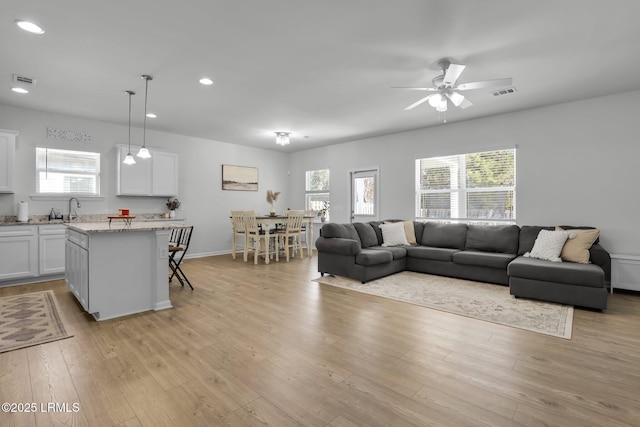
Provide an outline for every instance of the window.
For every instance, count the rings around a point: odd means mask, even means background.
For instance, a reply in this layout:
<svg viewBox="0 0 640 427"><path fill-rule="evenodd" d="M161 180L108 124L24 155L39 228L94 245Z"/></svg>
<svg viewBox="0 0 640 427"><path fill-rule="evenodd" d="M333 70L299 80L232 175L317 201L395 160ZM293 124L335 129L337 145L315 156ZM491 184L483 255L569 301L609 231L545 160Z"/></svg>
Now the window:
<svg viewBox="0 0 640 427"><path fill-rule="evenodd" d="M327 220L329 219L330 187L330 169L323 169L321 170L306 171L305 200L306 209L318 212L324 212Z"/></svg>
<svg viewBox="0 0 640 427"><path fill-rule="evenodd" d="M41 194L72 194L94 196L100 196L100 153L36 147L36 193Z"/></svg>
<svg viewBox="0 0 640 427"><path fill-rule="evenodd" d="M515 149L500 150L430 158L416 160L416 218L431 220L456 220L480 223L515 222L516 217L515 198L516 191L515 180Z"/></svg>

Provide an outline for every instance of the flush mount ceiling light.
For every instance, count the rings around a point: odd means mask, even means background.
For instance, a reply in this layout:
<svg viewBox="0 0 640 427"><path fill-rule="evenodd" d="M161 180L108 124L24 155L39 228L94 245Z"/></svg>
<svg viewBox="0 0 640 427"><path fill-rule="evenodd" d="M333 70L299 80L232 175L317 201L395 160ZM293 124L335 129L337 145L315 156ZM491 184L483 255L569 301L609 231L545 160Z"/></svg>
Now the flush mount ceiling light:
<svg viewBox="0 0 640 427"><path fill-rule="evenodd" d="M203 77L205 78L202 78L198 81L203 85L211 85L213 84L213 80L209 79L211 78Z"/></svg>
<svg viewBox="0 0 640 427"><path fill-rule="evenodd" d="M12 87L11 90L17 93L22 94L28 94L29 92L28 90L21 87Z"/></svg>
<svg viewBox="0 0 640 427"><path fill-rule="evenodd" d="M151 118L157 118L157 115L153 113L148 113L147 112L146 117Z"/></svg>
<svg viewBox="0 0 640 427"><path fill-rule="evenodd" d="M284 146L289 144L290 142L290 133L288 132L275 132L276 136L276 143L279 145Z"/></svg>
<svg viewBox="0 0 640 427"><path fill-rule="evenodd" d="M124 91L129 95L129 135L128 139L129 147L128 153L125 157L123 161L124 164L131 165L136 163L135 159L134 158L131 153L131 99L132 95L135 95L135 92L127 90L128 91Z"/></svg>
<svg viewBox="0 0 640 427"><path fill-rule="evenodd" d="M149 151L146 147L146 120L148 116L147 113L148 86L148 82L153 78L148 75L142 75L141 78L145 79L145 109L144 113L143 136L143 144L139 151L138 150L137 156L144 159L147 159L151 157Z"/></svg>
<svg viewBox="0 0 640 427"><path fill-rule="evenodd" d="M20 28L26 31L31 33L41 35L39 34L44 34L45 32L42 28L35 24L29 21L17 20L16 23Z"/></svg>

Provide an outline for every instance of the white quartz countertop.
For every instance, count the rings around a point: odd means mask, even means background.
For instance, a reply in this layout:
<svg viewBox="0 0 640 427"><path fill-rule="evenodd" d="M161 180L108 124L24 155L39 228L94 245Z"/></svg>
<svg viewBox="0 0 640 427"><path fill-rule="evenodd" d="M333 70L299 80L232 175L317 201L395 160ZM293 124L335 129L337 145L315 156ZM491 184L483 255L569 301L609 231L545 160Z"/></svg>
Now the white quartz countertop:
<svg viewBox="0 0 640 427"><path fill-rule="evenodd" d="M123 232L149 231L164 230L178 228L182 228L189 227L182 221L171 222L169 221L147 221L135 222L135 220L128 224L121 220L114 219L111 223L107 222L79 223L64 223L68 228L83 233Z"/></svg>

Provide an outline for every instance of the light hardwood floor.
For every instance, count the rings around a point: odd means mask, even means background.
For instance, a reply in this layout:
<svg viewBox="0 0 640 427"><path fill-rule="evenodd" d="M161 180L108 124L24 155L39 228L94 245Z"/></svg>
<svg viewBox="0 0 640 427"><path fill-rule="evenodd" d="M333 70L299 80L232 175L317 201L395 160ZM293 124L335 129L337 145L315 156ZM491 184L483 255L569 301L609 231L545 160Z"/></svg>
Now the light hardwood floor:
<svg viewBox="0 0 640 427"><path fill-rule="evenodd" d="M316 258L255 265L226 255L184 261L184 268L196 288L194 292L171 284L172 309L99 322L84 314L62 281L0 288L0 296L52 289L75 335L71 338L0 355L0 402L79 403L79 412L38 412L34 414L0 414L0 425L49 426L155 426L410 426L537 425L554 426L640 426L640 295L617 293L611 296L607 312L575 310L573 340L556 338L318 284L310 280L317 277Z"/></svg>

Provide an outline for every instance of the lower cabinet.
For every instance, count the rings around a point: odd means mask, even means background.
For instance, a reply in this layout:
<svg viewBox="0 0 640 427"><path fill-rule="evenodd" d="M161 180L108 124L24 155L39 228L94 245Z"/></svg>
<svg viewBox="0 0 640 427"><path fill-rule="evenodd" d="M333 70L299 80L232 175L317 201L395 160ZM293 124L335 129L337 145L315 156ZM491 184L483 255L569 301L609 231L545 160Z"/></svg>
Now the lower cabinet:
<svg viewBox="0 0 640 427"><path fill-rule="evenodd" d="M36 226L19 226L8 226L0 227L0 280L5 280L38 276L38 235Z"/></svg>
<svg viewBox="0 0 640 427"><path fill-rule="evenodd" d="M73 234L72 236L67 235L65 243L65 281L72 292L85 310L89 312L89 279L89 262L88 249L81 246L79 240L76 244ZM66 233L75 233L69 229Z"/></svg>
<svg viewBox="0 0 640 427"><path fill-rule="evenodd" d="M39 226L39 274L43 275L64 273L65 269L65 225L46 225L44 226Z"/></svg>

